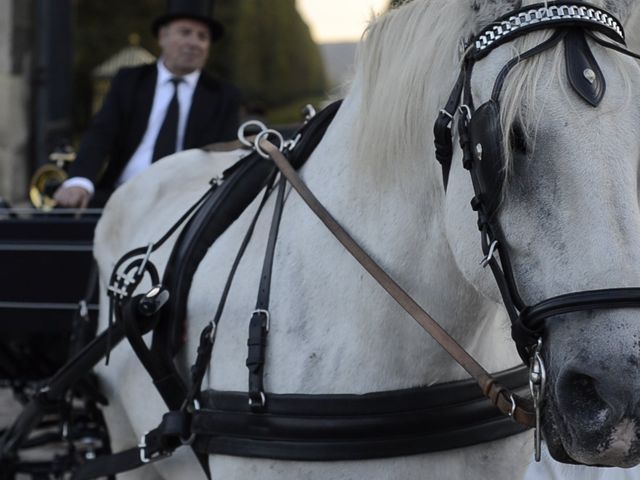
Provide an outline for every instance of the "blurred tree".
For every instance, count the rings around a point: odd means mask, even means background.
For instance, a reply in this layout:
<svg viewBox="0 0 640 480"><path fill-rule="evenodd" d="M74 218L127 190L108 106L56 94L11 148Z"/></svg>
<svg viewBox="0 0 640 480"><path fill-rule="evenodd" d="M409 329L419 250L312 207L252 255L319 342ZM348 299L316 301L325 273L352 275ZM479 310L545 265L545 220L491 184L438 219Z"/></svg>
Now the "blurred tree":
<svg viewBox="0 0 640 480"><path fill-rule="evenodd" d="M233 40L235 48L232 54L233 68L231 76L244 92L250 104L263 103L267 107L281 105L302 97L322 93L326 85L323 65L319 50L312 39L308 28L299 15L295 7L295 0L225 0L238 5L238 21L235 27Z"/></svg>
<svg viewBox="0 0 640 480"><path fill-rule="evenodd" d="M112 0L108 2L97 2L93 0L74 0L75 14L74 49L74 77L73 112L75 131L83 131L91 116L92 99L91 70L128 45L129 34L136 33L140 36L140 45L157 56L158 52L157 43L150 30L151 20L160 12L165 11L166 0Z"/></svg>
<svg viewBox="0 0 640 480"><path fill-rule="evenodd" d="M296 10L295 0L217 0L215 15L225 25L226 35L220 42L213 44L208 70L237 84L245 95L249 110L277 108L288 103L311 96L322 96L326 87L324 69L319 50L313 41L308 28ZM150 31L151 20L166 9L166 0L112 0L108 2L97 2L93 0L74 0L76 17L75 48L75 74L74 117L77 131L84 130L91 115L91 70L126 46L131 32L140 34L140 45L155 54L159 53L156 41Z"/></svg>

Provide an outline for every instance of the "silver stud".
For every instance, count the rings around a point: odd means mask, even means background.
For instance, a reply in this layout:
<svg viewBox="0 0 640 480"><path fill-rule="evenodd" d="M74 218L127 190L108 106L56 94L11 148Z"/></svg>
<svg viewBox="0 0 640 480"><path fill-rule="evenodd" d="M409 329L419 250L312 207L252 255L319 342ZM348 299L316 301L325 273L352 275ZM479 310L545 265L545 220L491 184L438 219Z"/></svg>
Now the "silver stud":
<svg viewBox="0 0 640 480"><path fill-rule="evenodd" d="M478 143L475 148L476 150L476 156L478 161L481 161L482 159L483 149L481 144L479 143Z"/></svg>
<svg viewBox="0 0 640 480"><path fill-rule="evenodd" d="M594 71L591 69L585 69L583 73L584 77L589 81L589 83L593 84L596 79L596 75Z"/></svg>

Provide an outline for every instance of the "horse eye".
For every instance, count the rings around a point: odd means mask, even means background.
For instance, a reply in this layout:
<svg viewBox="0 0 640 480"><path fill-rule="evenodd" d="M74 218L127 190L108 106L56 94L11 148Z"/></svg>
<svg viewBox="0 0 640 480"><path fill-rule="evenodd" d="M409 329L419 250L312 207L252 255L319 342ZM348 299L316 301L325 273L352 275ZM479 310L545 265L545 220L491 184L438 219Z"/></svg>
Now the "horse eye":
<svg viewBox="0 0 640 480"><path fill-rule="evenodd" d="M510 147L513 152L521 153L526 154L528 150L527 140L522 127L520 124L514 124L511 129L510 142Z"/></svg>

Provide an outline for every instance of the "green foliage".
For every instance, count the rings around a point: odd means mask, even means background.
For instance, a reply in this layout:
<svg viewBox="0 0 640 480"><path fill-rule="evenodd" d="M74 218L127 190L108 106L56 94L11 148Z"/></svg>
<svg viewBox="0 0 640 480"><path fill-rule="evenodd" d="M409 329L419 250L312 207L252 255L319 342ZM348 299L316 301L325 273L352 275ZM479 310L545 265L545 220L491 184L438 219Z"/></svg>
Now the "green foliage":
<svg viewBox="0 0 640 480"><path fill-rule="evenodd" d="M91 116L92 96L91 71L100 64L129 44L129 35L134 33L140 35L140 45L156 55L158 54L158 47L155 39L150 30L151 20L160 12L165 11L166 0L137 0L133 1L113 0L106 2L91 0L74 0L75 25L74 38L74 98L73 113L76 129L83 130Z"/></svg>
<svg viewBox="0 0 640 480"><path fill-rule="evenodd" d="M250 111L270 111L308 97L324 95L326 83L323 65L319 50L313 41L308 28L296 10L295 0L217 0L215 15L225 26L226 34L221 41L212 45L208 70L237 84L243 92ZM91 97L91 70L128 45L128 37L132 32L141 35L140 45L155 54L159 53L156 41L150 31L150 24L157 15L165 11L166 0L112 0L108 2L98 2L94 0L75 0L76 21L75 42L75 98L74 115L78 128L83 129L90 117ZM298 117L288 120L296 121Z"/></svg>
<svg viewBox="0 0 640 480"><path fill-rule="evenodd" d="M301 96L321 94L325 87L325 81L322 62L318 49L313 42L309 31L296 10L294 0L234 0L239 9L238 21L234 34L235 52L232 78L240 85L250 102L262 102L268 107L290 102Z"/></svg>

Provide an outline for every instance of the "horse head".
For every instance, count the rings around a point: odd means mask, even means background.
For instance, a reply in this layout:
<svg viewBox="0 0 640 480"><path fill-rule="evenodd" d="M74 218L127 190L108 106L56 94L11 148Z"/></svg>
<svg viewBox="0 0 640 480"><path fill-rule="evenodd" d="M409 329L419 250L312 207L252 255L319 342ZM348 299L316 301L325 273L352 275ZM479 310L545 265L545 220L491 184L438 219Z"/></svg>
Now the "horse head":
<svg viewBox="0 0 640 480"><path fill-rule="evenodd" d="M487 297L504 304L513 320L514 337L525 363L538 354L536 369L546 369L545 383L538 399L545 440L554 459L571 463L629 467L640 463L640 329L637 288L640 284L640 214L638 206L638 177L640 165L640 143L636 129L640 116L640 104L634 98L640 86L640 69L637 60L597 41L616 35L586 24L530 32L499 44L465 62L465 85L457 115L462 147L454 156L446 189L446 223L453 254L466 278ZM480 20L501 15L515 7L548 8L534 2L511 2L475 1L470 4ZM624 22L631 13L631 1L609 1L591 3L616 15ZM486 272L470 260L478 249L477 224L481 228L485 259L499 281L488 280ZM467 207L470 199L481 215L477 216Z"/></svg>

